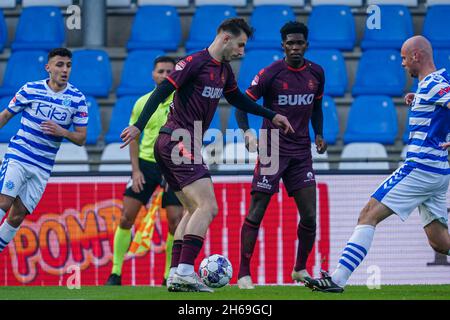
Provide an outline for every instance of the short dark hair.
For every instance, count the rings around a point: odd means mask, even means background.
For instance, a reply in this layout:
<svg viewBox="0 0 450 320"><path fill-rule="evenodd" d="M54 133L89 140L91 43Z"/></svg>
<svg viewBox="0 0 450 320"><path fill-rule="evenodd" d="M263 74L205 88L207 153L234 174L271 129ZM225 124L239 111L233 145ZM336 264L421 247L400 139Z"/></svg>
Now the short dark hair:
<svg viewBox="0 0 450 320"><path fill-rule="evenodd" d="M72 58L72 53L69 49L65 48L54 48L56 49L52 49L48 54L48 61L52 58L56 56L67 57Z"/></svg>
<svg viewBox="0 0 450 320"><path fill-rule="evenodd" d="M286 38L288 34L299 33L303 34L306 41L308 38L308 30L307 26L303 23L295 21L288 21L280 30L281 36L283 41L287 39Z"/></svg>
<svg viewBox="0 0 450 320"><path fill-rule="evenodd" d="M158 56L154 61L154 69L155 69L157 64L160 63L172 63L174 65L176 64L175 59L171 57L167 56Z"/></svg>
<svg viewBox="0 0 450 320"><path fill-rule="evenodd" d="M238 36L243 32L247 35L248 38L251 38L253 36L254 30L243 18L230 18L225 20L218 26L217 33L221 31L231 32L230 33L237 37Z"/></svg>

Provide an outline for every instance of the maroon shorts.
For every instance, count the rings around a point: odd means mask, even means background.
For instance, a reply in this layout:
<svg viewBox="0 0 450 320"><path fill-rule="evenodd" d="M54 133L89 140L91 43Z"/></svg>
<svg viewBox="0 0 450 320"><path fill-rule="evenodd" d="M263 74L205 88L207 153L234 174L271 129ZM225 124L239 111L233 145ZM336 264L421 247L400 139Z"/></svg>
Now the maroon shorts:
<svg viewBox="0 0 450 320"><path fill-rule="evenodd" d="M171 141L171 135L163 133L160 133L155 143L154 150L155 159L164 177L171 188L175 191L179 191L186 186L201 178L210 177L210 174L207 165L202 162L201 164L195 164L190 152L185 148L181 141ZM184 162L179 164L172 162L172 156L173 152L185 158Z"/></svg>
<svg viewBox="0 0 450 320"><path fill-rule="evenodd" d="M307 153L303 156L288 156L290 157L282 156L279 157L279 168L276 174L270 175L261 175L261 168L270 166L270 164L266 165L260 163L258 158L253 177L252 186L252 192L261 192L271 194L277 193L279 190L279 184L281 177L289 196L293 196L293 192L306 187L313 186L316 184L314 172L312 166L312 160L311 153Z"/></svg>

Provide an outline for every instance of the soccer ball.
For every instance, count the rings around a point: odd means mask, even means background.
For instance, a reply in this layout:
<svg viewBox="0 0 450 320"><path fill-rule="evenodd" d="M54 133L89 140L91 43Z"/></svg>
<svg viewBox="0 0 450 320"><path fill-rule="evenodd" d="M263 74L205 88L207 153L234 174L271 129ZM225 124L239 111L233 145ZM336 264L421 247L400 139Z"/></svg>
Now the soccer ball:
<svg viewBox="0 0 450 320"><path fill-rule="evenodd" d="M227 258L222 255L218 254L214 254L210 256L205 258L204 258L200 265L199 270L199 275L203 282L208 286L214 288L219 288L224 286L228 284L232 276L232 266L230 262Z"/></svg>

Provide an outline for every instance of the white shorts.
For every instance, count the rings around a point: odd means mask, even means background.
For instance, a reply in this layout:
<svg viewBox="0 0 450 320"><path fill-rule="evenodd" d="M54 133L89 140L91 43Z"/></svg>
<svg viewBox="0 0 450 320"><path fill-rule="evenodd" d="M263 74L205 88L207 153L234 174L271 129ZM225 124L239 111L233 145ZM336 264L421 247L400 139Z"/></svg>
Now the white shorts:
<svg viewBox="0 0 450 320"><path fill-rule="evenodd" d="M33 166L28 164L24 164L14 159L4 159L0 169L0 193L14 198L19 197L24 205L31 214L36 207L42 196L46 187L49 177L48 173Z"/></svg>
<svg viewBox="0 0 450 320"><path fill-rule="evenodd" d="M449 184L450 175L443 175L418 169L411 166L406 163L395 171L391 176L384 180L371 196L376 199L391 209L404 221L406 220L414 209L418 207L420 216L424 227L436 219L448 228L448 218L446 198L447 191Z"/></svg>

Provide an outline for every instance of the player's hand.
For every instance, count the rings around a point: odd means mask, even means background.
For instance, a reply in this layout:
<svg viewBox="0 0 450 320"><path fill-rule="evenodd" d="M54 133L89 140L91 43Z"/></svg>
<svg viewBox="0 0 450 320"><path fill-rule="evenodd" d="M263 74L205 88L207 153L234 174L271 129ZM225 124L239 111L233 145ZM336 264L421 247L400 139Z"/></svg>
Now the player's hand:
<svg viewBox="0 0 450 320"><path fill-rule="evenodd" d="M414 99L415 95L414 93L409 93L405 95L404 100L406 104L406 105L410 106L412 103Z"/></svg>
<svg viewBox="0 0 450 320"><path fill-rule="evenodd" d="M244 135L245 143L246 147L249 152L257 152L258 150L258 141L257 137L251 130L247 130Z"/></svg>
<svg viewBox="0 0 450 320"><path fill-rule="evenodd" d="M440 145L442 149L446 150L446 149L450 147L450 142L447 142L443 143Z"/></svg>
<svg viewBox="0 0 450 320"><path fill-rule="evenodd" d="M132 141L137 137L140 135L141 131L136 127L131 125L123 130L120 136L120 137L124 143L120 146L121 149L125 147Z"/></svg>
<svg viewBox="0 0 450 320"><path fill-rule="evenodd" d="M143 186L145 183L145 179L143 173L139 170L137 170L132 172L132 189L135 193L139 193L143 191Z"/></svg>
<svg viewBox="0 0 450 320"><path fill-rule="evenodd" d="M327 144L326 142L321 135L316 135L315 139L316 149L319 154L324 154L327 149Z"/></svg>
<svg viewBox="0 0 450 320"><path fill-rule="evenodd" d="M67 130L61 127L61 126L54 122L49 120L45 121L43 121L40 126L44 134L60 137L64 137L66 134L66 132Z"/></svg>
<svg viewBox="0 0 450 320"><path fill-rule="evenodd" d="M290 133L294 133L295 132L287 118L285 116L278 114L277 113L273 119L272 118L272 123L276 126L282 129L284 134Z"/></svg>

